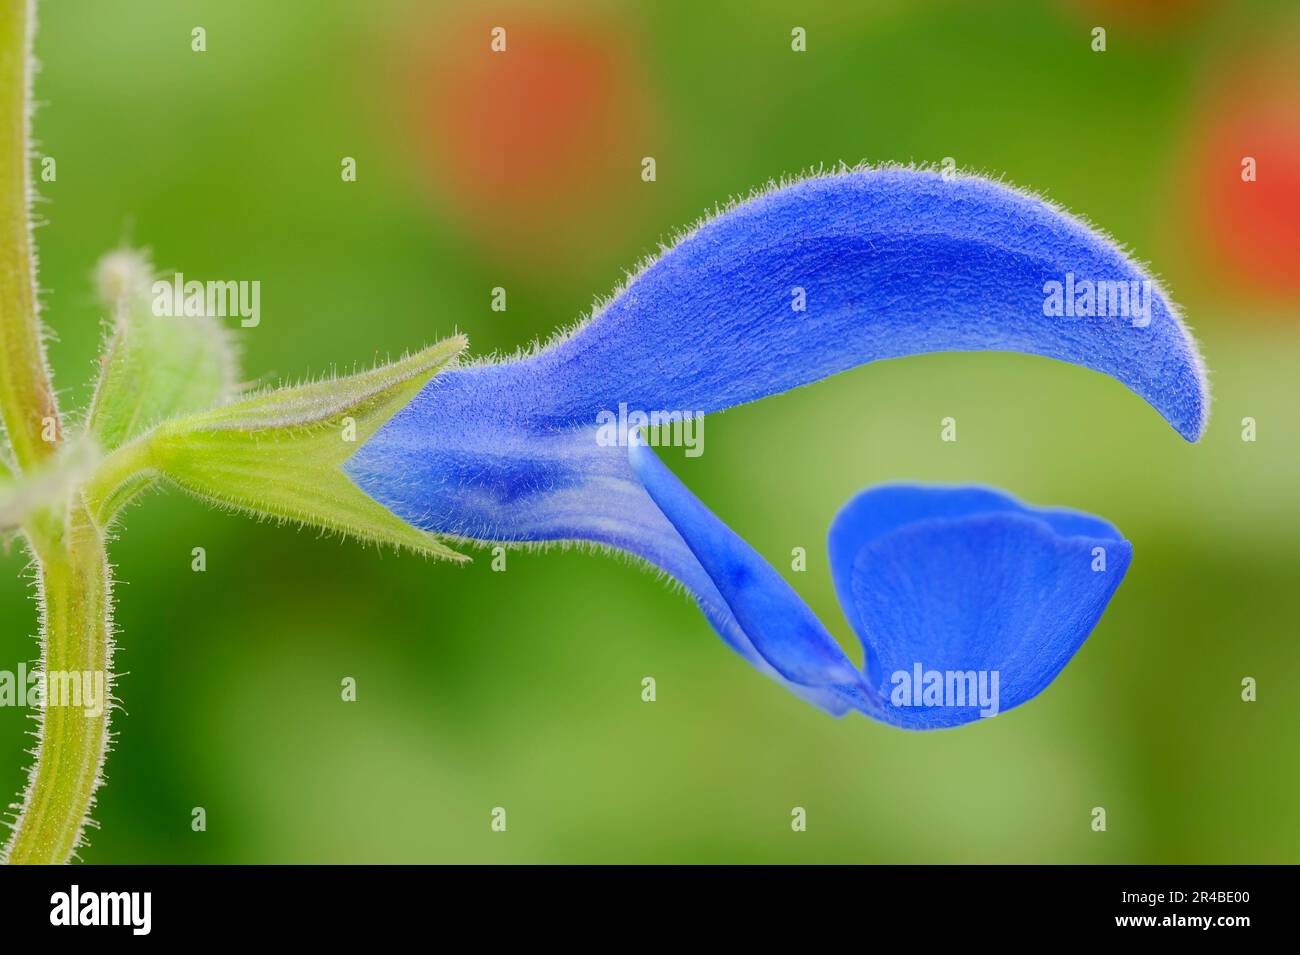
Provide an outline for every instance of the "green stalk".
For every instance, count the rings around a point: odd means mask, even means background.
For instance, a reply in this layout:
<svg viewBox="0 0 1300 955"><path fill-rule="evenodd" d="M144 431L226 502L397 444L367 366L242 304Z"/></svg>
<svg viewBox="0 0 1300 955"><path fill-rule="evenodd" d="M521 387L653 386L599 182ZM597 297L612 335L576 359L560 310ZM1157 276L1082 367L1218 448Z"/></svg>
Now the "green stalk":
<svg viewBox="0 0 1300 955"><path fill-rule="evenodd" d="M118 448L98 465L83 489L83 499L89 516L99 527L108 527L126 504L137 495L152 485L158 477L152 463L150 447L147 436Z"/></svg>
<svg viewBox="0 0 1300 955"><path fill-rule="evenodd" d="M61 437L59 415L45 357L36 297L35 264L29 210L31 187L29 175L28 127L31 97L30 46L34 24L34 9L29 0L0 0L0 411L17 466L27 470L50 457Z"/></svg>
<svg viewBox="0 0 1300 955"><path fill-rule="evenodd" d="M28 540L40 568L38 595L41 603L42 672L50 674L78 674L83 684L102 676L103 694L96 707L86 706L86 700L64 699L54 706L53 689L40 717L36 763L31 770L20 813L5 853L5 861L17 864L54 864L68 861L80 841L108 749L112 644L110 575L102 534L80 502L45 514L44 528L29 527Z"/></svg>
<svg viewBox="0 0 1300 955"><path fill-rule="evenodd" d="M14 863L61 863L69 860L80 842L108 746L108 700L112 648L110 582L103 535L78 497L46 506L25 520L23 530L36 565L41 619L41 666L45 674L77 674L79 679L102 677L104 694L98 714L81 699L55 700L52 689L40 715L36 759L11 836L0 858ZM31 97L31 44L35 7L27 0L0 0L0 412L16 466L27 476L39 474L61 440L59 417L44 352L35 291L35 266L29 212L28 126Z"/></svg>

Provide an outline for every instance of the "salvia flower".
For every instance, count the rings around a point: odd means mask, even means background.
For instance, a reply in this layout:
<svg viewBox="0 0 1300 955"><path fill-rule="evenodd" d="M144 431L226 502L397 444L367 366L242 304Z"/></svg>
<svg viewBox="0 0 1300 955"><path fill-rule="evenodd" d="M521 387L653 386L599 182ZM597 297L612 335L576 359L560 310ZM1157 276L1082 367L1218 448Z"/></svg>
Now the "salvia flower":
<svg viewBox="0 0 1300 955"><path fill-rule="evenodd" d="M707 220L649 263L583 325L534 353L506 362L457 367L436 377L347 461L344 469L363 491L421 530L481 542L586 541L631 552L684 583L722 639L753 665L832 714L853 710L908 729L954 726L1008 709L1035 696L1058 674L1095 625L1130 562L1131 546L1110 523L1080 513L1029 507L994 489L889 486L867 491L848 504L830 531L831 566L840 601L867 654L859 670L780 575L689 492L635 435L638 427L716 412L807 384L867 362L928 352L992 350L1037 354L1108 374L1144 399L1188 441L1200 438L1209 410L1205 374L1194 342L1159 285L1108 240L1048 203L982 178L888 168L843 171L771 190ZM607 440L613 420L630 423L630 440Z"/></svg>

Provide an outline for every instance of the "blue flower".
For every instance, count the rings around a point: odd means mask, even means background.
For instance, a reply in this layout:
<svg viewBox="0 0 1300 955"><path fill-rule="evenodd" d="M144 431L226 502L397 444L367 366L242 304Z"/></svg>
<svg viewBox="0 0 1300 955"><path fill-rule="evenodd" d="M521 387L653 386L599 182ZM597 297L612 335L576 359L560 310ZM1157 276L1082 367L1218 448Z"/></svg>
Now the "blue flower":
<svg viewBox="0 0 1300 955"><path fill-rule="evenodd" d="M355 453L345 470L365 492L416 527L471 541L534 542L578 540L627 551L668 572L688 588L715 629L734 650L802 697L837 715L852 709L908 729L953 726L1021 704L1049 684L1092 630L1128 566L1132 548L1112 525L1086 514L1030 508L995 490L888 486L861 493L838 517L830 533L831 564L841 604L867 650L864 668L857 669L781 576L689 492L635 436L638 426L663 421L687 431L698 417L798 387L870 361L936 351L1001 350L1041 355L1106 373L1143 398L1187 440L1200 438L1209 411L1205 374L1194 341L1157 283L1104 237L1039 199L980 178L889 167L813 178L759 195L706 221L650 262L584 324L530 355L443 372Z"/></svg>

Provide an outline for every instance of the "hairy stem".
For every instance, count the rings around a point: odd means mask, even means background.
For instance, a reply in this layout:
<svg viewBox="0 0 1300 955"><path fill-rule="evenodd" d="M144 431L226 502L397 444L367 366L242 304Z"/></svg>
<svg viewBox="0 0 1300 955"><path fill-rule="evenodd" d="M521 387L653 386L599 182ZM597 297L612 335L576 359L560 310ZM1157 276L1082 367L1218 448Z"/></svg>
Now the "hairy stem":
<svg viewBox="0 0 1300 955"><path fill-rule="evenodd" d="M31 195L28 142L31 94L31 39L34 26L34 5L28 0L0 0L0 412L17 465L27 470L48 458L61 438L59 415L45 358L36 298L35 263L29 208Z"/></svg>
<svg viewBox="0 0 1300 955"><path fill-rule="evenodd" d="M28 540L38 565L38 591L41 608L41 669L46 677L45 701L39 719L37 758L4 857L10 863L60 863L68 861L80 842L108 748L112 653L111 582L102 532L79 501L46 513L28 529Z"/></svg>
<svg viewBox="0 0 1300 955"><path fill-rule="evenodd" d="M46 675L44 698L41 703L36 757L10 839L0 858L15 863L65 863L79 846L107 750L111 655L112 651L110 581L103 536L79 497L48 504L26 518L22 527L36 564L41 618L41 669ZM30 215L29 141L34 3L29 0L0 0L0 411L16 468L32 478L41 473L62 439L59 416L47 366L37 304L35 261Z"/></svg>
<svg viewBox="0 0 1300 955"><path fill-rule="evenodd" d="M83 489L83 499L91 519L101 527L108 527L122 508L137 495L152 485L158 479L150 458L151 450L146 436L117 449L100 463Z"/></svg>

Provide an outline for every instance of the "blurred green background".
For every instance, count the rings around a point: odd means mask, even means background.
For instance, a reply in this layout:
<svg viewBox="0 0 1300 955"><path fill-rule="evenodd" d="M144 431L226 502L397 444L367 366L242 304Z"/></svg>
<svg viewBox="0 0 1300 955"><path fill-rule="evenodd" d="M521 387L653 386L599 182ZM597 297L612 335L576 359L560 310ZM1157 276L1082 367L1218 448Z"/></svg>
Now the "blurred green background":
<svg viewBox="0 0 1300 955"><path fill-rule="evenodd" d="M1029 706L957 731L912 735L853 716L836 722L764 679L725 649L690 602L629 562L576 552L511 553L507 573L492 573L485 551L467 569L384 553L217 513L177 492L155 493L131 510L116 544L121 711L87 862L1300 862L1300 435L1300 215L1298 28L1288 3L692 3L121 2L62 0L41 5L36 137L58 165L38 235L53 362L65 409L85 406L102 329L89 275L98 256L124 241L150 248L160 270L262 282L262 325L235 331L250 382L305 376L467 331L476 354L511 350L578 318L640 258L715 203L780 175L838 161L956 162L1038 191L1106 229L1163 277L1202 341L1216 398L1209 435L1193 447L1112 379L1038 358L991 354L941 355L883 363L709 419L706 455L669 461L698 494L784 572L793 546L807 547L810 567L790 579L847 647L853 640L832 592L822 540L836 508L859 488L889 479L995 483L1034 503L1075 506L1111 518L1135 544L1135 562L1100 626L1055 683ZM2 556L0 668L34 658L35 609L19 549ZM19 793L28 763L28 713L0 708L0 791ZM491 57L489 29L507 28L507 54ZM938 440L943 416L958 418L959 442ZM1259 182L1241 182L1240 157L1257 158ZM342 677L358 679L358 702L340 702ZM508 832L489 831L494 806L508 808ZM790 831L791 806L807 808L807 832ZM642 677L657 678L658 702L640 702ZM489 309L492 287L508 289L508 312ZM657 182L640 181L641 157L657 158ZM190 571L192 547L206 547L208 572ZM1108 831L1090 831L1092 807L1107 808ZM342 157L357 158L358 181L341 182ZM1241 702L1244 676L1258 680L1258 702ZM193 806L207 809L207 832L190 831ZM807 52L790 50L792 27L807 29ZM1258 420L1258 441L1240 440L1245 416ZM206 29L206 53L190 50L193 27ZM1107 28L1107 51L1090 49L1096 25Z"/></svg>

